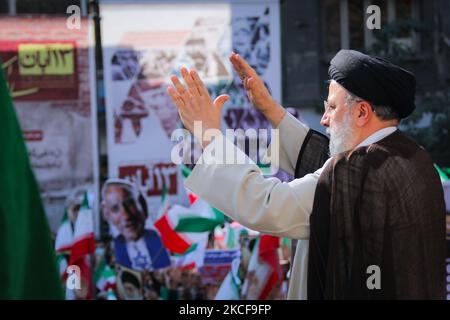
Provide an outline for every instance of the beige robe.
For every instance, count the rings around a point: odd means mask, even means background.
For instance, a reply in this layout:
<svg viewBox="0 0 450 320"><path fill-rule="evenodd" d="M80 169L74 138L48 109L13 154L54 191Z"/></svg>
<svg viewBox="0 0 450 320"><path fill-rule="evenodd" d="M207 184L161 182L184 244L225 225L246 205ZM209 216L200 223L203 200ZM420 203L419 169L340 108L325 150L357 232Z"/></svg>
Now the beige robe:
<svg viewBox="0 0 450 320"><path fill-rule="evenodd" d="M282 182L276 178L265 178L259 168L245 154L221 134L206 147L199 161L185 183L187 187L221 211L248 228L267 234L301 240L298 244L290 273L290 281L288 295L288 299L307 299L307 274L310 226L309 220L312 210L316 188L320 175L331 159L327 160L321 168L312 173L288 183ZM293 176L298 156L309 128L287 112L279 126L279 161L278 166ZM357 147L370 145L393 133L398 128L394 127L386 127L374 133L360 143ZM246 158L250 164L225 164L225 157L230 156L218 151L218 150L234 150L237 158Z"/></svg>
<svg viewBox="0 0 450 320"><path fill-rule="evenodd" d="M294 239L302 239L297 246L294 260L290 274L290 281L288 299L306 299L306 288L307 262L309 242L309 217L312 211L313 200L316 187L322 168L313 173L287 183L282 182L276 178L265 178L255 163L229 165L223 164L223 159L214 151L224 146L235 149L239 157L246 157L244 153L223 136L220 136L206 147L200 160L186 181L186 186L212 205L243 225L254 230L267 234ZM279 167L293 176L299 152L309 128L287 112L279 126Z"/></svg>

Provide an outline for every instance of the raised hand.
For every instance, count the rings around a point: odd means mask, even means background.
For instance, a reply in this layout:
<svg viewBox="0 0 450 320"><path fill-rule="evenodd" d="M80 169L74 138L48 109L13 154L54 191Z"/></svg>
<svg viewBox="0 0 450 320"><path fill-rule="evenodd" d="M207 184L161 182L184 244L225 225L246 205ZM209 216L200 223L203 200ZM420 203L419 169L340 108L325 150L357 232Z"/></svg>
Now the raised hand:
<svg viewBox="0 0 450 320"><path fill-rule="evenodd" d="M171 80L174 86L169 86L167 91L173 102L177 108L181 119L186 129L195 135L202 134L196 137L204 148L207 143L202 139L205 130L214 129L220 130L221 118L221 109L225 102L229 99L229 95L220 95L213 101L210 96L207 89L198 75L194 70L187 71L183 66L180 71L184 81L185 85L181 83L177 76L172 76ZM194 132L194 121L201 121L203 132Z"/></svg>
<svg viewBox="0 0 450 320"><path fill-rule="evenodd" d="M273 126L277 126L283 117L285 112L284 108L275 101L270 94L263 81L256 72L242 57L235 53L232 53L229 58L235 70L243 82L244 87L251 102L254 106L266 116Z"/></svg>

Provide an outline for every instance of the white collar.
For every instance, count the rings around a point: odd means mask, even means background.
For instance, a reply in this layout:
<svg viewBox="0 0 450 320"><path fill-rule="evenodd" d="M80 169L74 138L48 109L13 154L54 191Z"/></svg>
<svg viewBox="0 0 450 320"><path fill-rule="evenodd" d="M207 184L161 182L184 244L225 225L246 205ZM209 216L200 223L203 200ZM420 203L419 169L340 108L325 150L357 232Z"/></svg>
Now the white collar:
<svg viewBox="0 0 450 320"><path fill-rule="evenodd" d="M379 141L397 130L397 127L393 126L389 126L379 130L375 132L364 140L359 144L358 144L356 148L363 146L367 146L374 143Z"/></svg>
<svg viewBox="0 0 450 320"><path fill-rule="evenodd" d="M389 126L391 127L386 127L375 132L360 143L359 145L355 147L355 149L359 147L366 146L379 141L380 140L391 134L397 130L397 127L393 126ZM321 174L323 170L333 158L334 157L330 157L323 165L322 167L318 169L315 173L317 174Z"/></svg>

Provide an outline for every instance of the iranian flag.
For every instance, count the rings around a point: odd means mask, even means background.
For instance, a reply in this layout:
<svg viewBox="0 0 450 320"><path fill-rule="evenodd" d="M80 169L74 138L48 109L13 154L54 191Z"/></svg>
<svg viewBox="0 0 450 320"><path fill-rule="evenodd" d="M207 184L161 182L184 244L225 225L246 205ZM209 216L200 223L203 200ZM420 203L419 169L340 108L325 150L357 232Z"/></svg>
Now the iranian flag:
<svg viewBox="0 0 450 320"><path fill-rule="evenodd" d="M163 214L162 217L155 222L155 226L160 233L164 246L172 252L179 254L185 253L190 248L193 243L196 243L196 234L201 233L206 233L206 234L224 221L223 215L214 211L207 203L200 199L199 199L189 208L179 205L174 205Z"/></svg>
<svg viewBox="0 0 450 320"><path fill-rule="evenodd" d="M200 233L188 233L184 234L192 243L189 249L185 253L181 254L176 254L173 256L174 260L174 265L185 270L202 267L203 265L205 253L208 241L208 232L202 232Z"/></svg>
<svg viewBox="0 0 450 320"><path fill-rule="evenodd" d="M173 206L169 212L169 216L172 220L174 226L174 230L178 232L208 232L214 230L215 227L224 223L224 215L216 209L210 206L207 202L200 198L197 199L189 208L178 205Z"/></svg>
<svg viewBox="0 0 450 320"><path fill-rule="evenodd" d="M223 240L227 249L236 249L240 247L240 238L242 234L246 234L249 235L252 230L249 229L243 226L236 221L234 221L230 223L225 223L225 233L224 238Z"/></svg>
<svg viewBox="0 0 450 320"><path fill-rule="evenodd" d="M92 210L89 206L87 192L85 192L83 201L80 207L77 218L75 223L73 241L70 259L69 264L74 264L78 260L89 254L93 254L95 250L94 229L93 214Z"/></svg>
<svg viewBox="0 0 450 320"><path fill-rule="evenodd" d="M72 227L70 221L68 217L67 209L66 209L60 226L57 231L55 242L55 248L58 268L61 279L66 279L67 275L66 270L68 266L67 256L70 255L72 245L73 241L73 232Z"/></svg>
<svg viewBox="0 0 450 320"><path fill-rule="evenodd" d="M174 265L185 269L198 268L202 266L207 245L209 232L224 222L224 215L210 206L210 205L192 193L189 194L190 206L188 207L177 205L170 206L166 193L166 189L163 185L163 190L160 208L157 219L154 225L159 232L164 246L172 253L174 261ZM190 173L189 169L183 166L182 170L185 177Z"/></svg>
<svg viewBox="0 0 450 320"><path fill-rule="evenodd" d="M114 290L110 289L109 289L107 293L106 301L107 300L117 300L117 298L114 292Z"/></svg>
<svg viewBox="0 0 450 320"><path fill-rule="evenodd" d="M154 224L161 236L164 246L173 253L178 254L185 254L190 248L192 251L192 245L198 242L198 237L204 237L204 235L198 235L198 233L207 233L212 230L218 225L224 223L224 217L222 213L214 209L207 203L198 197L193 204L189 207L178 205L169 206L167 198L163 192L160 215Z"/></svg>
<svg viewBox="0 0 450 320"><path fill-rule="evenodd" d="M236 257L232 262L231 268L218 290L214 300L240 300L240 288L241 282L239 276L240 257Z"/></svg>
<svg viewBox="0 0 450 320"><path fill-rule="evenodd" d="M68 217L67 209L66 208L62 222L57 231L57 233L55 241L55 251L59 253L63 253L70 252L73 242L73 232L72 227L70 221Z"/></svg>
<svg viewBox="0 0 450 320"><path fill-rule="evenodd" d="M77 299L84 299L91 300L93 291L91 260L90 262L90 255L95 252L94 227L92 210L89 206L87 192L85 192L75 223L73 235L73 239L69 261L69 265L76 265L80 268L81 276L81 282L82 288L85 293L82 297L77 297Z"/></svg>
<svg viewBox="0 0 450 320"><path fill-rule="evenodd" d="M110 289L115 290L116 288L116 275L114 269L112 269L103 259L102 262L99 268L94 276L94 280L96 284L97 289L102 292L106 292L110 290Z"/></svg>
<svg viewBox="0 0 450 320"><path fill-rule="evenodd" d="M192 205L198 198L198 196L190 191L188 190L187 189L188 200L189 198L189 203ZM184 165L182 165L181 171L184 178L187 178L191 172L191 170L187 167Z"/></svg>
<svg viewBox="0 0 450 320"><path fill-rule="evenodd" d="M277 237L266 235L262 235L255 244L249 264L247 276L243 286L243 294L247 300L263 300L267 299L277 282L281 280L281 271L278 254L279 240Z"/></svg>
<svg viewBox="0 0 450 320"><path fill-rule="evenodd" d="M154 224L155 228L159 231L161 239L165 248L169 250L172 253L178 254L182 254L186 252L191 246L192 242L188 239L174 230L175 226L173 220L172 214L169 216L169 209L170 207L165 185L164 184L162 194L161 203L157 219Z"/></svg>
<svg viewBox="0 0 450 320"><path fill-rule="evenodd" d="M177 213L179 214L175 228L176 231L181 232L201 232L212 231L215 227L224 223L225 221L224 214L215 208L211 207L208 203L191 192L189 192L188 195L191 207L182 209L182 207L178 209ZM183 176L186 177L191 173L190 169L183 165L182 170Z"/></svg>

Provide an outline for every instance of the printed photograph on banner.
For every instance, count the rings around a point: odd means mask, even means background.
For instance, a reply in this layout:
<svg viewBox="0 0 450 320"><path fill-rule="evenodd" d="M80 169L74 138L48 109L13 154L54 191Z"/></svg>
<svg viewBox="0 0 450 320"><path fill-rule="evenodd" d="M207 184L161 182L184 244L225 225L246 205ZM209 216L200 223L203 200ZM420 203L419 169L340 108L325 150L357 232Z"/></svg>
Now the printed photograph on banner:
<svg viewBox="0 0 450 320"><path fill-rule="evenodd" d="M138 271L130 269L119 264L116 265L117 275L117 290L119 298L123 300L143 300L143 293L144 295L142 273Z"/></svg>
<svg viewBox="0 0 450 320"><path fill-rule="evenodd" d="M204 284L210 284L220 286L226 276L231 269L232 264L233 260L240 256L240 250L238 249L231 250L225 249L207 249L205 253L203 266L199 270L202 276L202 280Z"/></svg>
<svg viewBox="0 0 450 320"><path fill-rule="evenodd" d="M148 215L148 209L146 199L136 185L128 180L112 178L106 181L102 187L102 199L101 206L103 219L108 223L110 234L113 239L113 245L115 258L116 262L128 268L136 270L152 270L164 268L170 266L171 262L168 251L166 250L158 233L151 224L150 228L146 222Z"/></svg>

